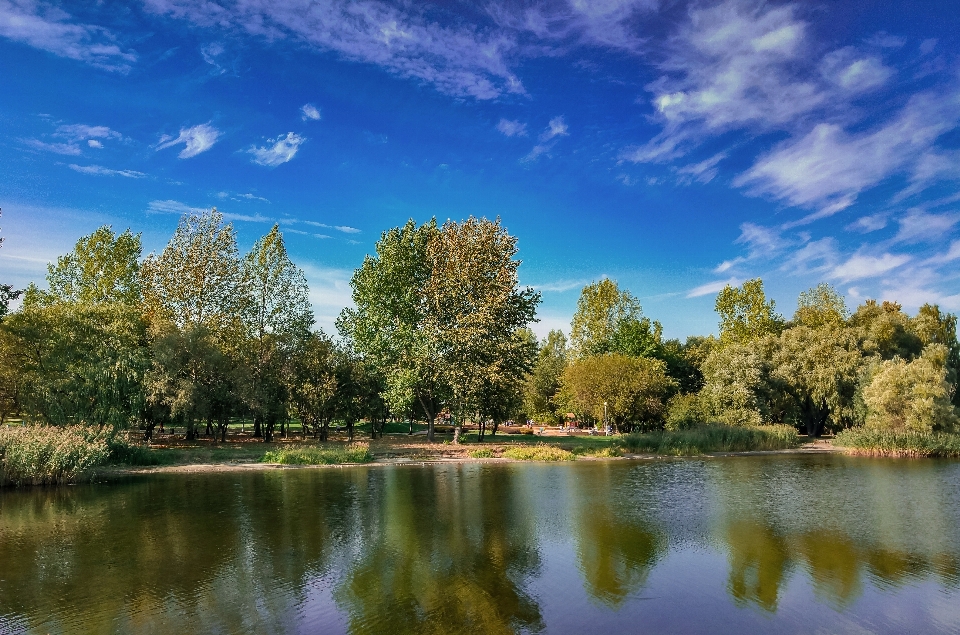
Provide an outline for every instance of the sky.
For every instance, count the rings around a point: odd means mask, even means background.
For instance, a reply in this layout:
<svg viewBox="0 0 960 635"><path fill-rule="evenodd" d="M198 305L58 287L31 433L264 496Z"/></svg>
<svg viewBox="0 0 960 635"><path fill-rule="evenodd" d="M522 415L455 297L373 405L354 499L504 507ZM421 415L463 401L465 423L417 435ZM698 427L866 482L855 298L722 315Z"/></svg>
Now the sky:
<svg viewBox="0 0 960 635"><path fill-rule="evenodd" d="M956 313L960 306L960 4L940 1L783 2L635 0L479 1L138 0L52 3L33 0L0 0L0 237L0 283L42 283L47 264L102 224L142 233L146 253L162 250L183 213L215 206L234 224L243 250L280 222L291 256L308 277L318 325L331 333L337 313L350 302L349 278L384 231L408 220L496 218L518 239L521 282L543 293L536 332L567 329L582 286L607 276L638 297L647 316L662 322L667 338L717 332L714 296L724 286L760 276L781 313L791 316L799 292L824 281L837 287L851 308L869 298L897 300L910 312L928 301Z"/></svg>

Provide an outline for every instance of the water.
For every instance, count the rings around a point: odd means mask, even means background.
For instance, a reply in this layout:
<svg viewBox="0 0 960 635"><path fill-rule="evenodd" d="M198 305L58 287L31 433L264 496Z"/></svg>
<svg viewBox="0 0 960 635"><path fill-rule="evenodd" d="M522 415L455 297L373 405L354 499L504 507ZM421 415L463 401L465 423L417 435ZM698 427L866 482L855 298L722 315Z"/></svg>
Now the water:
<svg viewBox="0 0 960 635"><path fill-rule="evenodd" d="M390 635L446 633L960 633L960 462L862 459L832 455L745 457L700 460L581 462L570 464L467 464L149 476L114 484L0 493L0 633L386 633Z"/></svg>

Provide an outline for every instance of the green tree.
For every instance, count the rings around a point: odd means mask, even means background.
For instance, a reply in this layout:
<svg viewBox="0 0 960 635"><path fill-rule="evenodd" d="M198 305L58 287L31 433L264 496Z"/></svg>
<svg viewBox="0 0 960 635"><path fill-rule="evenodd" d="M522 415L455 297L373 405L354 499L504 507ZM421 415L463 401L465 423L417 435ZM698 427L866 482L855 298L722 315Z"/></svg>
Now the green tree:
<svg viewBox="0 0 960 635"><path fill-rule="evenodd" d="M924 343L914 330L909 317L902 310L901 305L895 302L885 301L878 303L874 300L866 300L848 320L848 325L861 330L864 341L863 345L865 354L876 354L886 361L895 357L910 360L921 354Z"/></svg>
<svg viewBox="0 0 960 635"><path fill-rule="evenodd" d="M794 315L793 320L796 324L816 329L826 326L842 326L850 316L843 297L834 287L826 283L821 283L801 293L798 299L798 307Z"/></svg>
<svg viewBox="0 0 960 635"><path fill-rule="evenodd" d="M560 387L563 371L567 363L567 339L561 330L551 330L545 339L540 342L536 361L532 370L526 379L524 389L525 406L529 415L537 420L562 421L563 414L559 409L556 397Z"/></svg>
<svg viewBox="0 0 960 635"><path fill-rule="evenodd" d="M746 343L733 342L713 349L704 362L702 368L705 384L700 394L707 415L729 425L759 425L771 419L771 401L776 388L772 376L772 349L776 341L771 335L761 339Z"/></svg>
<svg viewBox="0 0 960 635"><path fill-rule="evenodd" d="M139 261L142 253L141 234L133 235L129 229L117 236L110 226L102 226L91 234L80 239L76 244L72 252L58 258L57 263L48 265L47 279L50 295L58 301L86 304L96 304L116 302L130 305L139 303L141 298L139 279Z"/></svg>
<svg viewBox="0 0 960 635"><path fill-rule="evenodd" d="M287 383L292 409L305 427L312 430L314 437L319 437L321 441L327 441L329 425L334 415L334 407L338 389L338 384L335 368L335 345L322 331L315 331L298 343L298 349L292 357L287 378Z"/></svg>
<svg viewBox="0 0 960 635"><path fill-rule="evenodd" d="M457 416L454 440L458 441L465 414L476 408L480 394L488 386L518 385L533 365L535 349L525 337L518 337L518 331L533 322L540 295L531 288L519 288L516 238L508 234L498 221L471 217L460 223L447 221L428 244L427 253L431 274L423 291L427 307L425 330L439 352L442 363L440 370L443 383L449 386L451 409Z"/></svg>
<svg viewBox="0 0 960 635"><path fill-rule="evenodd" d="M877 367L870 382L863 390L863 398L867 408L866 426L879 429L904 430L925 433L936 431L953 431L958 423L958 415L951 402L955 387L947 381L947 363L948 349L942 344L933 343L927 346L920 357L908 362L900 358L882 361Z"/></svg>
<svg viewBox="0 0 960 635"><path fill-rule="evenodd" d="M763 282L759 277L745 282L739 288L728 285L717 295L715 309L720 317L720 340L725 343L744 343L771 334L777 334L783 329L783 318L775 312L775 304L773 300L767 301L763 288Z"/></svg>
<svg viewBox="0 0 960 635"><path fill-rule="evenodd" d="M436 222L432 221L419 226L412 219L404 225L384 232L376 246L376 255L366 257L351 279L354 308L344 309L337 321L337 328L352 344L358 354L370 360L385 379L387 385L396 395L411 394L428 420L428 439L433 441L433 426L445 388L440 371L442 363L438 343L426 329L429 306L426 300L426 286L433 272L427 254L428 246L438 233Z"/></svg>
<svg viewBox="0 0 960 635"><path fill-rule="evenodd" d="M597 355L574 360L566 368L563 375L563 390L571 405L578 414L587 416L598 422L603 422L604 416L620 432L630 432L637 429L649 430L659 427L666 412L665 401L676 385L666 374L666 366L661 360L631 357L617 353Z"/></svg>
<svg viewBox="0 0 960 635"><path fill-rule="evenodd" d="M287 414L287 396L284 375L285 365L297 347L298 342L306 337L313 322L313 316L308 296L308 288L305 277L288 256L279 226L275 225L269 233L258 240L241 262L240 287L246 293L243 309L244 344L240 353L249 371L243 397L254 416L255 434L262 432L264 442L271 442L276 424Z"/></svg>
<svg viewBox="0 0 960 635"><path fill-rule="evenodd" d="M583 287L571 325L571 346L576 356L581 357L612 352L617 331L624 325L627 332L621 334L620 346L629 346L635 343L636 336L644 334L640 321L643 317L641 307L637 299L625 290L621 290L615 281L606 278ZM643 344L642 336L639 343Z"/></svg>
<svg viewBox="0 0 960 635"><path fill-rule="evenodd" d="M916 316L911 321L912 329L920 339L921 343L925 346L932 344L943 344L947 349L946 367L947 371L947 381L956 387L960 378L960 343L957 338L957 315L942 313L938 305L924 304L919 310ZM953 404L960 408L960 390L954 390Z"/></svg>
<svg viewBox="0 0 960 635"><path fill-rule="evenodd" d="M772 362L772 376L779 381L778 385L792 396L796 404L799 427L812 437L820 435L828 423L834 430L851 426L855 419L855 397L864 362L861 350L861 341L857 330L838 326L836 321L825 321L820 328L797 326L783 332L774 350Z"/></svg>

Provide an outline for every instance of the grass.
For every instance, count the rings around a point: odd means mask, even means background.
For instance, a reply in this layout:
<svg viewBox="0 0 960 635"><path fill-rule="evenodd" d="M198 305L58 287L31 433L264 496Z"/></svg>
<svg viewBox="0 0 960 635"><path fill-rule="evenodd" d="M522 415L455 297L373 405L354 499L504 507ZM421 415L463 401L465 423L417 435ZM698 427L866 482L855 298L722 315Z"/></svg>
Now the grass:
<svg viewBox="0 0 960 635"><path fill-rule="evenodd" d="M495 458L496 455L493 449L487 448L482 448L477 450L471 451L467 454L472 458L478 459L483 458Z"/></svg>
<svg viewBox="0 0 960 635"><path fill-rule="evenodd" d="M680 456L692 456L713 452L735 452L786 449L796 447L800 441L794 428L783 425L748 427L741 427L714 425L706 425L687 430L625 435L622 440L622 448L630 452Z"/></svg>
<svg viewBox="0 0 960 635"><path fill-rule="evenodd" d="M504 457L516 460L525 461L562 461L575 460L575 456L571 451L560 448L553 445L538 443L537 445L531 446L518 446L507 449L503 453Z"/></svg>
<svg viewBox="0 0 960 635"><path fill-rule="evenodd" d="M276 450L267 452L263 455L262 462L267 463L275 463L289 465L327 465L357 463L367 463L373 460L367 444L358 443L350 446L330 447L311 446Z"/></svg>
<svg viewBox="0 0 960 635"><path fill-rule="evenodd" d="M76 482L89 477L94 469L107 464L110 459L110 449L106 439L86 428L79 427L57 428L49 426L0 427L0 485L50 485Z"/></svg>
<svg viewBox="0 0 960 635"><path fill-rule="evenodd" d="M571 453L578 457L605 458L612 458L621 456L622 452L618 445L608 445L604 447L595 446L591 447L579 445L572 449Z"/></svg>
<svg viewBox="0 0 960 635"><path fill-rule="evenodd" d="M847 448L854 454L901 457L960 457L960 434L937 433L927 434L912 432L875 430L863 428L851 428L839 432L834 439L834 445Z"/></svg>

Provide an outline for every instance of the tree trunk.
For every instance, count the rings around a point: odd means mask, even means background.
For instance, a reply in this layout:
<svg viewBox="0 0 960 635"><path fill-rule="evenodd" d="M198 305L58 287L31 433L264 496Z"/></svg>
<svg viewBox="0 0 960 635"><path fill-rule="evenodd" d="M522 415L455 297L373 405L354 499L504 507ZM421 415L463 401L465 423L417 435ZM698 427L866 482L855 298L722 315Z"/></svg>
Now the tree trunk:
<svg viewBox="0 0 960 635"><path fill-rule="evenodd" d="M262 438L263 434L260 416L256 415L254 417L254 432L253 436L256 438Z"/></svg>
<svg viewBox="0 0 960 635"><path fill-rule="evenodd" d="M205 436L210 436L213 434L212 425L212 416L208 414L206 421L206 425Z"/></svg>
<svg viewBox="0 0 960 635"><path fill-rule="evenodd" d="M493 420L493 425L491 433L491 437L495 436L499 426L499 421L496 419Z"/></svg>

